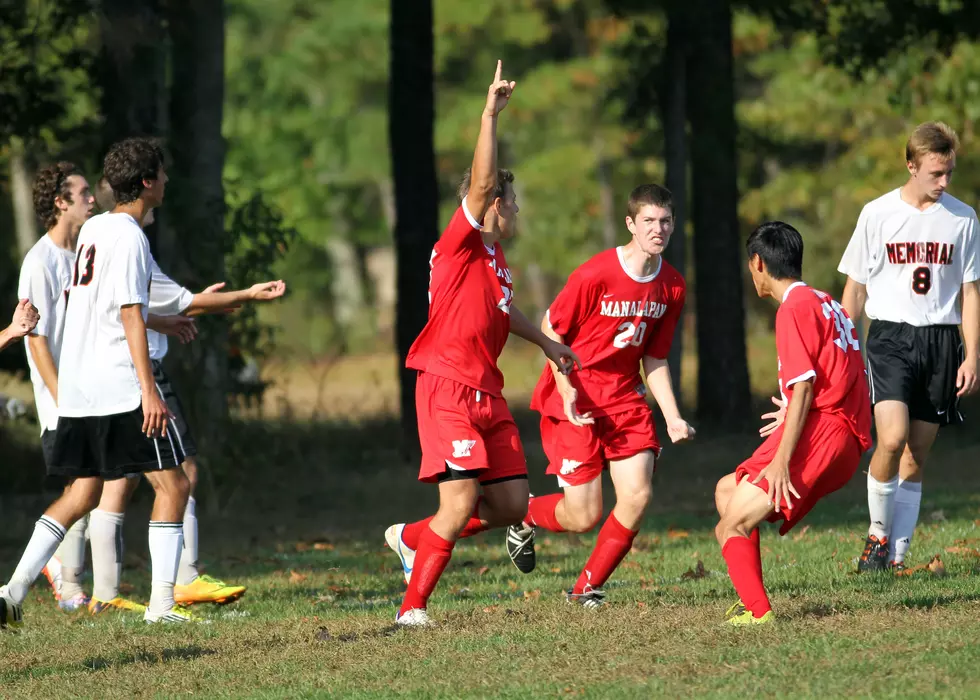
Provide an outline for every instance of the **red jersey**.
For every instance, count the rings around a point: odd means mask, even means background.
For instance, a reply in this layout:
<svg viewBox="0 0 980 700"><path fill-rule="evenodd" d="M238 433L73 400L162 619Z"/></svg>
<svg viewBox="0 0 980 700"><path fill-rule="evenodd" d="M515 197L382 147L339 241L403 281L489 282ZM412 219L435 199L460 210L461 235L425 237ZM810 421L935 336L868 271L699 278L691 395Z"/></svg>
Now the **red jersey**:
<svg viewBox="0 0 980 700"><path fill-rule="evenodd" d="M510 329L510 308L513 295L512 277L499 242L493 247L485 246L480 233L481 228L466 208L465 198L434 247L430 260L429 311L427 323L409 351L405 366L451 380L494 396L502 396L503 376L497 366L497 360L506 342Z"/></svg>
<svg viewBox="0 0 980 700"><path fill-rule="evenodd" d="M846 422L865 452L871 445L871 408L865 370L859 344L853 323L839 303L826 294L799 282L788 288L776 315L776 342L779 365L779 383L782 396L788 402L794 383L812 378L814 391L810 410L838 416Z"/></svg>
<svg viewBox="0 0 980 700"><path fill-rule="evenodd" d="M686 294L685 282L680 274L662 258L657 272L639 279L627 268L620 247L599 253L574 271L548 311L550 325L577 354L583 366L568 376L578 392L577 409L583 413L591 411L595 416L611 415L645 405L646 389L640 373L640 363L645 354L662 360L667 357ZM533 393L531 407L544 415L560 419L564 417L563 405L550 365L546 365Z"/></svg>

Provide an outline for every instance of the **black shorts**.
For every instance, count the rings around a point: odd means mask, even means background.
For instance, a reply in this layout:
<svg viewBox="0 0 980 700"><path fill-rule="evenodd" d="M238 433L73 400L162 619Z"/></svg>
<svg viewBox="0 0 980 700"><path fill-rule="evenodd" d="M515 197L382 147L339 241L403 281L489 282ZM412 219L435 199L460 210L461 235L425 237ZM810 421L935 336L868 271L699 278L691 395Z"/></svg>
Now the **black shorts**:
<svg viewBox="0 0 980 700"><path fill-rule="evenodd" d="M142 407L138 407L132 411L105 416L79 417L60 417L47 470L48 476L64 479L95 477L110 480L130 475L179 467L185 459L178 442L171 436L160 438L149 438L142 433L143 419Z"/></svg>
<svg viewBox="0 0 980 700"><path fill-rule="evenodd" d="M868 375L872 405L893 399L908 405L910 419L941 425L949 425L963 421L958 409L956 382L958 369L963 360L963 348L958 326L946 325L918 327L902 323L872 320L866 342Z"/></svg>
<svg viewBox="0 0 980 700"><path fill-rule="evenodd" d="M198 453L196 443L185 418L185 414L181 403L174 390L169 378L166 374L160 361L152 361L154 379L160 394L164 400L173 416L168 425L168 435L173 435L185 457L195 457Z"/></svg>
<svg viewBox="0 0 980 700"><path fill-rule="evenodd" d="M53 463L54 448L56 431L46 429L42 432L41 439L42 451L43 457L46 467L50 467Z"/></svg>

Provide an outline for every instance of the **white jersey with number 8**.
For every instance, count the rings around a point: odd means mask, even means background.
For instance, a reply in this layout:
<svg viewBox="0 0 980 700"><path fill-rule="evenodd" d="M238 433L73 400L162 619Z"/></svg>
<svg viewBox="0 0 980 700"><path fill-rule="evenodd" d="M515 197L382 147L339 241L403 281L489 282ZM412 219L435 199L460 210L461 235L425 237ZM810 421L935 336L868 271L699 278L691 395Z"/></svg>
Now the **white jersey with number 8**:
<svg viewBox="0 0 980 700"><path fill-rule="evenodd" d="M914 326L956 325L961 322L959 295L963 284L980 279L980 235L976 213L971 207L945 192L935 204L921 211L902 199L900 190L896 189L869 203L863 208L854 232L837 270L867 287L866 313L870 319L904 323Z"/></svg>

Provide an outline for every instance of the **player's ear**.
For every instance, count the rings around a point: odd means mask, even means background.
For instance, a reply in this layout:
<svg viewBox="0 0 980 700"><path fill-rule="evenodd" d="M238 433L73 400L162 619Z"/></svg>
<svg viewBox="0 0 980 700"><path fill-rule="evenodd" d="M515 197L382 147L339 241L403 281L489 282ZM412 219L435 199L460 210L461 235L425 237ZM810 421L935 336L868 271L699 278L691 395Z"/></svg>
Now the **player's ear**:
<svg viewBox="0 0 980 700"><path fill-rule="evenodd" d="M626 216L625 221L627 228L631 233L635 233L635 224L631 216Z"/></svg>

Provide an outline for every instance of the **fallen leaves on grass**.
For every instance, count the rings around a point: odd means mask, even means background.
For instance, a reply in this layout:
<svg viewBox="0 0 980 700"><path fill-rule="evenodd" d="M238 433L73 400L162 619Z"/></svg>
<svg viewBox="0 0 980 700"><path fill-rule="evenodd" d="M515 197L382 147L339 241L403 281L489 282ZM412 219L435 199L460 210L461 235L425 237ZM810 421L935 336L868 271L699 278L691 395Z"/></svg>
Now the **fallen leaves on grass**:
<svg viewBox="0 0 980 700"><path fill-rule="evenodd" d="M303 582L308 578L308 574L302 574L294 570L290 570L289 577L289 582L295 584Z"/></svg>
<svg viewBox="0 0 980 700"><path fill-rule="evenodd" d="M668 529L668 538L673 540L680 539L688 538L690 535L689 531L683 530Z"/></svg>
<svg viewBox="0 0 980 700"><path fill-rule="evenodd" d="M939 555L935 555L927 564L923 564L912 567L896 572L896 576L908 576L913 575L919 572L927 571L933 575L939 577L945 576L947 572L943 563Z"/></svg>
<svg viewBox="0 0 980 700"><path fill-rule="evenodd" d="M525 590L524 595L525 600L538 600L541 596L541 589L536 589L531 591Z"/></svg>
<svg viewBox="0 0 980 700"><path fill-rule="evenodd" d="M804 525L802 529L797 533L793 535L793 540L798 541L802 540L806 535L810 528L810 525Z"/></svg>
<svg viewBox="0 0 980 700"><path fill-rule="evenodd" d="M961 546L952 546L947 548L944 550L948 553L960 555L976 557L980 558L980 553L977 549Z"/></svg>
<svg viewBox="0 0 980 700"><path fill-rule="evenodd" d="M489 571L489 567L487 566L483 566L478 570L478 574L479 576L483 576L485 574Z"/></svg>
<svg viewBox="0 0 980 700"><path fill-rule="evenodd" d="M704 578L710 573L706 570L702 561L698 560L695 568L687 570L681 577L682 580L695 580Z"/></svg>

